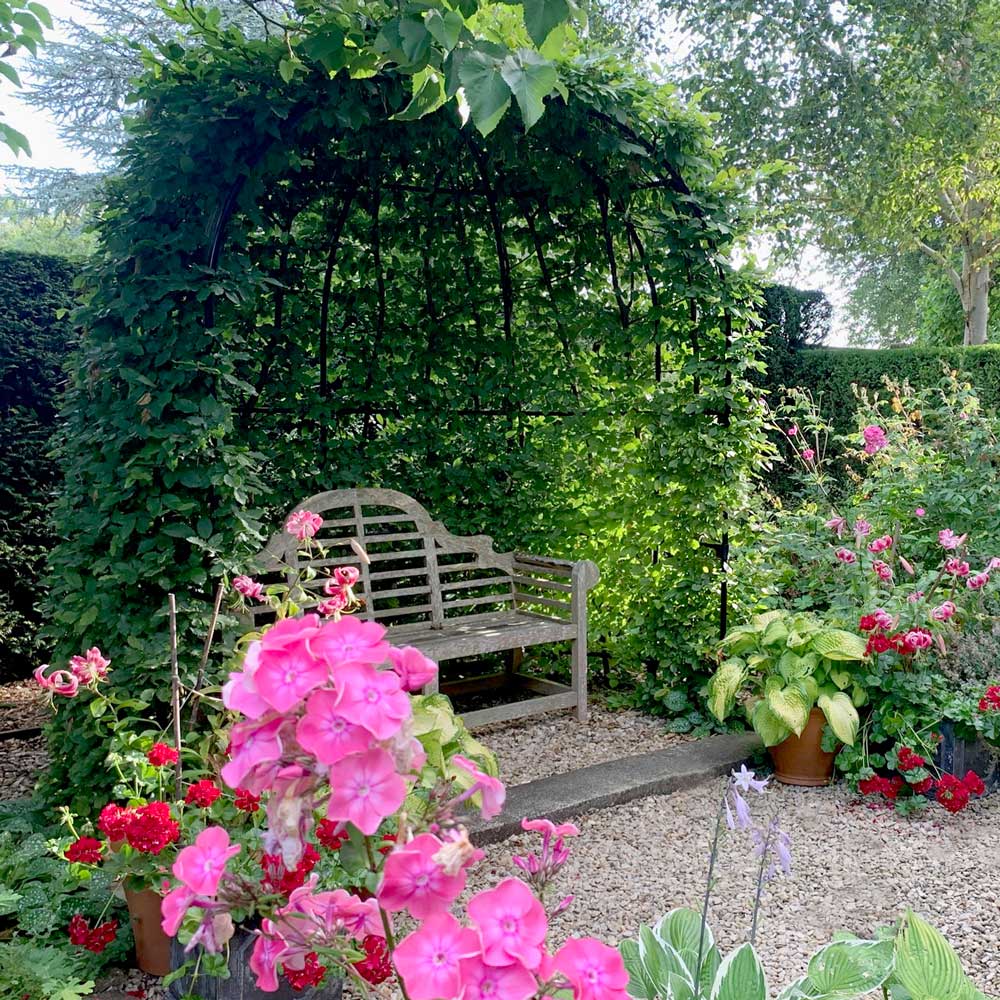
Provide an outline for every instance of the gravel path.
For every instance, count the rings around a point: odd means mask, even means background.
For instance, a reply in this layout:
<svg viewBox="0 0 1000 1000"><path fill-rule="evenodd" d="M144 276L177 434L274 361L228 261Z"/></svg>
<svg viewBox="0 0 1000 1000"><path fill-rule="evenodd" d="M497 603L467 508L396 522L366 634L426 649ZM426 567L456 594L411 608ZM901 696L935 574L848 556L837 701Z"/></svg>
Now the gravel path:
<svg viewBox="0 0 1000 1000"><path fill-rule="evenodd" d="M39 736L28 740L8 740L0 741L0 800L6 800L31 797L38 773L48 764L48 757L44 737Z"/></svg>
<svg viewBox="0 0 1000 1000"><path fill-rule="evenodd" d="M51 715L50 709L44 692L33 679L0 685L0 732L43 725Z"/></svg>
<svg viewBox="0 0 1000 1000"><path fill-rule="evenodd" d="M612 711L592 705L590 720L580 725L571 711L477 728L474 736L495 752L499 761L501 778L508 784L518 784L623 757L666 748L690 740L688 736L668 732L662 720L634 711Z"/></svg>
<svg viewBox="0 0 1000 1000"><path fill-rule="evenodd" d="M792 837L793 875L772 883L766 894L757 939L773 993L804 972L808 956L840 929L866 935L894 920L908 905L929 919L952 941L977 986L991 995L1000 991L1000 795L975 803L955 818L935 808L926 819L898 819L884 810L874 811L842 788L804 790L779 785L751 805L759 816L777 808L782 826ZM700 907L716 805L715 784L664 797L652 797L582 817L572 859L562 873L565 891L577 893L573 904L554 926L553 944L570 934L592 935L614 944L677 905ZM728 836L719 862L710 922L727 950L744 939L752 907L756 871L745 834ZM523 834L490 848L476 875L474 890L484 888L509 873L509 856L531 846L531 838Z"/></svg>

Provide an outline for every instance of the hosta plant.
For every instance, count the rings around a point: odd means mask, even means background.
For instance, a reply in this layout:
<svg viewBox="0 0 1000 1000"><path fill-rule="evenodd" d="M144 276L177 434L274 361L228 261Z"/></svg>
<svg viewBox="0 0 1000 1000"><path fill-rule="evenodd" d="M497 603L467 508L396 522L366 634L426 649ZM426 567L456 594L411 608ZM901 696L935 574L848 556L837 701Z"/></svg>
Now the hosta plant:
<svg viewBox="0 0 1000 1000"><path fill-rule="evenodd" d="M881 929L872 941L842 934L810 956L806 974L776 994L769 992L766 974L752 943L743 943L723 959L708 929L702 929L702 916L693 910L679 909L670 912L652 927L642 926L638 939L623 941L620 949L629 975L628 994L636 1000L779 1000L850 1000L881 991L882 996L917 1000L985 1000L985 996L966 978L958 956L940 933L919 916L909 911L893 928Z"/></svg>
<svg viewBox="0 0 1000 1000"><path fill-rule="evenodd" d="M733 629L720 645L721 663L708 684L708 707L722 721L733 711L739 696L755 730L767 746L777 745L793 733L800 736L815 705L821 709L837 740L852 746L856 738L859 724L857 707L865 703L867 693L850 665L866 659L866 641L855 633L831 627L814 615L776 610L755 616L749 624Z"/></svg>

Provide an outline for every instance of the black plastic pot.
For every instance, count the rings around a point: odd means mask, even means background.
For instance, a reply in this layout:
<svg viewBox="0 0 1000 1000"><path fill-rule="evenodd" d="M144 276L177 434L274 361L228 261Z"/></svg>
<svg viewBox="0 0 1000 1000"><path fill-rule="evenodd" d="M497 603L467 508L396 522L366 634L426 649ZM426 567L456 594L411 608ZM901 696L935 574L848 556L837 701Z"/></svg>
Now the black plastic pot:
<svg viewBox="0 0 1000 1000"><path fill-rule="evenodd" d="M263 992L256 987L256 979L249 964L255 941L255 933L241 928L236 931L229 945L229 963L230 977L226 979L199 975L194 983L190 977L184 977L173 982L167 989L168 1000L178 1000L189 993L205 1000L341 1000L343 983L340 979L329 981L320 988L296 991L283 979L279 977L279 989L275 992ZM171 944L172 968L179 968L187 960L182 945L174 938Z"/></svg>
<svg viewBox="0 0 1000 1000"><path fill-rule="evenodd" d="M939 731L942 738L935 755L935 762L942 772L949 773L961 778L971 769L983 780L987 794L1000 790L1000 752L978 737L973 743L956 737L953 725L949 722L942 722Z"/></svg>

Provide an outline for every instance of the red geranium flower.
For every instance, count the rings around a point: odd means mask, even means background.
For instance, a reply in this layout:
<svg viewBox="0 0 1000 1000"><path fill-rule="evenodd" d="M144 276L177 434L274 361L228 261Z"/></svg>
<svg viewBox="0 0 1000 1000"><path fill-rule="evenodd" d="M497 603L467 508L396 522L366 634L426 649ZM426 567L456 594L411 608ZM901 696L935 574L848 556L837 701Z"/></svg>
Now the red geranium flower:
<svg viewBox="0 0 1000 1000"><path fill-rule="evenodd" d="M319 843L328 850L335 851L340 849L346 841L347 838L337 834L337 830L340 824L328 819L324 819L319 821L316 828L316 837Z"/></svg>
<svg viewBox="0 0 1000 1000"><path fill-rule="evenodd" d="M979 796L985 793L985 786L981 778L974 771L969 770L962 780L962 784L967 788L970 793Z"/></svg>
<svg viewBox="0 0 1000 1000"><path fill-rule="evenodd" d="M905 772L926 766L926 760L911 749L907 747L903 747L897 754L897 766L899 770Z"/></svg>
<svg viewBox="0 0 1000 1000"><path fill-rule="evenodd" d="M100 954L114 941L118 927L117 920L108 921L91 929L86 920L78 914L72 917L69 925L68 932L71 943L84 948L96 954Z"/></svg>
<svg viewBox="0 0 1000 1000"><path fill-rule="evenodd" d="M353 966L362 978L371 984L376 985L382 983L392 975L392 968L389 957L388 947L384 938L373 935L367 935L362 943L362 947L365 953L365 958L357 962Z"/></svg>
<svg viewBox="0 0 1000 1000"><path fill-rule="evenodd" d="M874 616L869 614L861 616L859 623L859 630L865 632L872 632L876 627L876 620Z"/></svg>
<svg viewBox="0 0 1000 1000"><path fill-rule="evenodd" d="M944 773L938 783L936 799L946 810L952 813L960 812L968 805L970 798L970 791L963 782L953 775Z"/></svg>
<svg viewBox="0 0 1000 1000"><path fill-rule="evenodd" d="M933 777L929 776L910 786L914 792L913 793L922 795L929 791L933 788L935 783Z"/></svg>
<svg viewBox="0 0 1000 1000"><path fill-rule="evenodd" d="M327 970L325 966L319 965L318 956L315 952L310 952L305 957L303 968L299 970L291 969L283 965L284 976L295 990L303 990L310 987L316 987L320 985Z"/></svg>
<svg viewBox="0 0 1000 1000"><path fill-rule="evenodd" d="M893 643L888 637L880 633L870 636L866 646L866 655L874 651L879 654L887 652L894 647Z"/></svg>
<svg viewBox="0 0 1000 1000"><path fill-rule="evenodd" d="M180 837L180 825L171 818L169 805L165 802L155 801L135 809L126 827L125 834L126 839L133 848L142 852L157 855L169 844L175 842Z"/></svg>
<svg viewBox="0 0 1000 1000"><path fill-rule="evenodd" d="M251 813L259 811L261 798L255 794L246 789L237 789L234 803L237 809Z"/></svg>
<svg viewBox="0 0 1000 1000"><path fill-rule="evenodd" d="M313 845L307 843L302 857L296 867L291 870L286 869L280 855L264 854L260 863L263 874L262 883L267 890L286 896L304 884L306 879L320 859L320 855Z"/></svg>
<svg viewBox="0 0 1000 1000"><path fill-rule="evenodd" d="M184 800L186 804L192 804L199 807L206 808L210 807L221 795L221 790L211 779L202 779L189 786Z"/></svg>
<svg viewBox="0 0 1000 1000"><path fill-rule="evenodd" d="M170 746L161 742L157 742L147 751L146 756L148 761L153 767L160 767L169 764L173 764L177 762L179 758L179 754L177 750Z"/></svg>
<svg viewBox="0 0 1000 1000"><path fill-rule="evenodd" d="M88 837L82 837L69 846L65 853L66 859L71 862L98 864L101 860L102 842L94 838Z"/></svg>
<svg viewBox="0 0 1000 1000"><path fill-rule="evenodd" d="M109 841L113 843L126 839L126 829L134 814L134 810L110 802L102 809L97 822L97 828L106 835Z"/></svg>

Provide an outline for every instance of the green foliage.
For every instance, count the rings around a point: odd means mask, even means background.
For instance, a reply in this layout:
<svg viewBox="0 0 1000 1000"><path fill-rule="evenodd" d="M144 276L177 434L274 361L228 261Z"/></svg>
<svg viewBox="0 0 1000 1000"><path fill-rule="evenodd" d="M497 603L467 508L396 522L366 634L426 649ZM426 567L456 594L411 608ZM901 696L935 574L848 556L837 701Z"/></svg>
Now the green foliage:
<svg viewBox="0 0 1000 1000"><path fill-rule="evenodd" d="M846 666L866 657L865 640L854 633L831 627L813 615L775 610L753 617L749 624L732 629L720 645L723 660L708 684L708 706L721 721L732 711L737 695L749 685L751 692L747 706L750 722L767 747L778 744L792 733L801 736L814 706L820 707L836 737L847 745L854 745L860 721L852 696L857 686L856 668Z"/></svg>
<svg viewBox="0 0 1000 1000"><path fill-rule="evenodd" d="M61 459L67 482L56 515L64 540L52 555L52 627L61 657L116 636L113 684L166 697L165 594L174 590L181 604L181 680L191 683L211 596L222 573L240 568L295 500L340 485L390 486L414 496L455 532L492 534L500 547L595 559L604 573L590 632L624 673L654 676L652 690L698 685L697 658L717 634L726 530L734 544L764 451L758 403L746 380L758 367L749 281L729 270L723 256L737 230L742 178L723 169L705 117L606 54L553 56L558 78L537 122L502 115L485 139L447 102L414 122L400 119L453 38L449 9L392 12L376 24L324 4L289 39L249 39L206 25L196 45L165 44L136 90L150 111L135 126L99 225L100 252L87 273L87 300L75 318L86 331L68 392ZM50 734L59 747L49 789L92 788L102 757L92 721L65 703ZM445 88L495 56L463 26L460 59L444 56ZM545 65L523 51L497 58L503 82ZM751 601L733 567L733 603ZM479 80L466 99L487 112ZM494 114L506 98L494 79ZM525 83L529 119L539 109Z"/></svg>
<svg viewBox="0 0 1000 1000"><path fill-rule="evenodd" d="M958 956L940 933L915 913L908 912L895 928L881 930L872 941L841 933L810 957L807 974L782 990L777 1000L854 1000L881 990L884 996L905 997L915 1000L979 1000L984 997L965 976ZM619 947L629 976L628 994L636 1000L682 997L692 1000L768 1000L769 994L763 968L752 944L743 943L722 960L708 927L702 925L702 916L693 910L679 909L670 912L652 927L642 927L637 940L624 940Z"/></svg>
<svg viewBox="0 0 1000 1000"><path fill-rule="evenodd" d="M21 81L9 57L21 47L36 56L39 48L44 43L43 30L52 28L52 20L47 8L34 0L4 0L0 5L0 87L12 86L21 87ZM0 120L0 143L4 144L18 156L23 152L30 155L30 148L27 138L11 126Z"/></svg>
<svg viewBox="0 0 1000 1000"><path fill-rule="evenodd" d="M48 454L50 437L55 429L59 387L63 380L62 366L72 345L69 324L58 315L71 304L74 267L64 259L0 252L0 355L0 514L0 681L30 676L30 671L47 657L46 646L38 637L43 619L41 582L46 552L53 539L47 511L58 482L58 473Z"/></svg>

